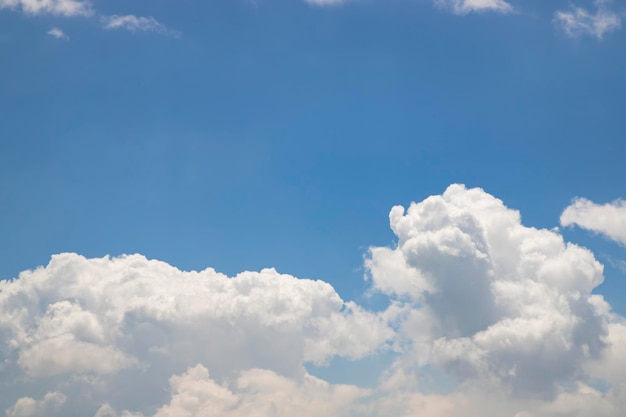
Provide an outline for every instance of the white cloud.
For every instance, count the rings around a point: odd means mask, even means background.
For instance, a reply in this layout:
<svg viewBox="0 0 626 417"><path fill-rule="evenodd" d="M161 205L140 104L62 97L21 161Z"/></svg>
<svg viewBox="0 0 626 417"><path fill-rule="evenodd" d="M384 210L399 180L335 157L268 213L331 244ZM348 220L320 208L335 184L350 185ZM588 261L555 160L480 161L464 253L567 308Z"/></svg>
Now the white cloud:
<svg viewBox="0 0 626 417"><path fill-rule="evenodd" d="M484 12L491 11L505 14L510 13L514 10L511 4L503 0L434 0L434 4L439 7L450 10L455 14L464 15L473 12Z"/></svg>
<svg viewBox="0 0 626 417"><path fill-rule="evenodd" d="M521 224L519 213L504 206L501 201L480 190L453 185L441 196L433 196L408 208L394 207L390 214L391 227L399 240L395 249L372 248L369 262L373 285L384 293L405 295L413 301L412 313L407 315L408 329L403 332L421 362L431 362L462 380L475 379L497 379L520 395L549 396L562 384L575 380L586 357L600 355L606 330L598 307L603 300L590 292L603 281L602 267L588 250L565 242L557 232L526 227Z"/></svg>
<svg viewBox="0 0 626 417"><path fill-rule="evenodd" d="M583 198L578 198L569 206L562 213L560 221L562 226L571 226L575 225L584 229L598 233L626 246L626 201L618 200L608 204L597 204Z"/></svg>
<svg viewBox="0 0 626 417"><path fill-rule="evenodd" d="M93 14L92 3L87 0L0 0L0 8L4 8L20 10L25 13L34 15L43 14L48 14L66 16L89 16Z"/></svg>
<svg viewBox="0 0 626 417"><path fill-rule="evenodd" d="M200 362L220 379L244 370L260 368L295 378L304 372L303 363L323 364L336 355L356 360L384 348L393 333L381 316L366 311L352 302L344 302L327 283L278 274L274 269L242 273L231 279L210 269L200 272L183 272L159 261L150 261L139 255L116 258L88 259L72 254L55 255L47 267L22 273L18 280L0 283L0 357L6 358L3 375L24 375L34 381L59 380L74 381L75 389L85 386L85 381L109 393L105 401L124 396L127 391L136 390L131 404L155 400L173 372ZM155 384L145 384L146 378L153 380Z"/></svg>
<svg viewBox="0 0 626 417"><path fill-rule="evenodd" d="M69 36L64 33L61 29L55 27L55 28L50 29L47 33L49 35L57 39L68 40L69 40Z"/></svg>
<svg viewBox="0 0 626 417"><path fill-rule="evenodd" d="M330 6L342 4L346 1L343 0L305 0L307 3L319 6Z"/></svg>
<svg viewBox="0 0 626 417"><path fill-rule="evenodd" d="M6 417L32 417L47 416L58 411L59 407L66 401L66 397L64 394L57 392L49 392L40 400L36 400L30 397L23 397L17 400L15 404L6 410Z"/></svg>
<svg viewBox="0 0 626 417"><path fill-rule="evenodd" d="M607 8L611 2L607 0L595 0L596 12L591 12L584 8L571 5L570 9L557 11L554 16L554 24L568 36L574 38L586 35L593 36L601 40L606 34L621 28L621 15Z"/></svg>
<svg viewBox="0 0 626 417"><path fill-rule="evenodd" d="M211 269L186 273L167 264L137 255L90 260L75 254L55 255L47 266L24 272L16 280L0 282L0 407L9 417L47 415L84 415L98 417L279 417L283 416L410 417L421 414L430 417L621 417L626 403L626 325L601 296L591 293L602 281L602 267L588 250L565 242L558 232L523 226L520 214L483 190L454 185L441 194L404 208L393 207L389 222L399 241L391 248L371 248L366 264L372 288L387 295L391 307L380 313L369 312L353 302L344 302L328 283L280 274L273 269L240 273L232 279ZM367 388L324 381L309 374L303 366L308 363L325 364L337 356L357 361L368 356L368 367L378 354L391 364L383 371L377 386Z"/></svg>
<svg viewBox="0 0 626 417"><path fill-rule="evenodd" d="M169 29L152 17L144 17L132 15L125 15L123 16L117 15L102 17L102 21L105 29L122 29L134 32L155 32L177 36L181 35L177 32Z"/></svg>
<svg viewBox="0 0 626 417"><path fill-rule="evenodd" d="M181 375L176 375L170 378L171 396L170 402L159 409L153 417L244 417L253 415L257 417L291 417L296 415L304 417L351 416L350 412L357 408L357 400L368 394L368 390L346 385L333 385L309 375L304 375L298 382L267 370L253 369L243 372L231 385L219 384L210 378L208 369L199 364Z"/></svg>

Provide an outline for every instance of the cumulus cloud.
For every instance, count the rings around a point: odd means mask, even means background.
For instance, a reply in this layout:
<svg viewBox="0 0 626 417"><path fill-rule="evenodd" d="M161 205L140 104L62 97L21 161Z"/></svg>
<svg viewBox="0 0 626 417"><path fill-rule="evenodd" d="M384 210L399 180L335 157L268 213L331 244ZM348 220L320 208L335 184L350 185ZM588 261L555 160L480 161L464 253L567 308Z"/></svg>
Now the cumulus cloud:
<svg viewBox="0 0 626 417"><path fill-rule="evenodd" d="M131 15L114 15L112 16L108 16L101 19L105 29L122 29L134 32L156 32L164 34L168 34L178 36L178 32L169 29L152 17L146 17Z"/></svg>
<svg viewBox="0 0 626 417"><path fill-rule="evenodd" d="M210 378L208 369L201 365L197 365L181 375L176 375L170 378L171 400L157 411L154 417L244 417L252 415L260 417L290 417L296 415L304 417L349 416L351 411L356 410L358 399L368 394L367 390L347 385L333 385L306 374L301 380L297 381L280 376L270 370L253 369L243 372L230 386L218 383Z"/></svg>
<svg viewBox="0 0 626 417"><path fill-rule="evenodd" d="M603 267L588 250L565 242L557 232L522 226L519 212L508 208L499 200L479 189L469 189L453 184L443 195L431 197L408 208L394 207L390 214L391 227L399 240L396 248L372 248L367 262L373 285L385 293L403 295L413 304L407 318L408 327L415 330L405 333L421 357L464 380L480 378L495 379L509 386L516 394L532 396L552 396L560 385L578 379L582 362L601 353L606 330L602 315L603 299L591 291L603 281Z"/></svg>
<svg viewBox="0 0 626 417"><path fill-rule="evenodd" d="M5 372L21 373L35 380L57 379L88 380L98 384L109 383L118 390L115 395L124 397L124 390L149 377L164 383L172 373L192 364L203 363L219 378L250 368L269 369L281 375L298 376L304 372L303 362L323 364L336 355L357 360L384 347L394 334L381 316L364 310L353 302L344 302L329 284L280 274L273 269L242 273L231 279L210 269L200 272L183 272L162 262L150 261L139 255L117 258L87 259L74 254L55 255L46 267L22 273L14 282L0 282L0 353L5 359ZM148 399L164 387L147 385L143 396L137 392L135 400Z"/></svg>
<svg viewBox="0 0 626 417"><path fill-rule="evenodd" d="M503 0L434 0L434 4L438 7L450 10L454 13L460 15L464 15L473 12L488 12L488 11L501 13L505 14L510 13L514 10L511 4Z"/></svg>
<svg viewBox="0 0 626 417"><path fill-rule="evenodd" d="M19 10L27 14L37 15L42 14L48 14L64 16L89 16L93 14L92 3L87 0L0 0L0 8Z"/></svg>
<svg viewBox="0 0 626 417"><path fill-rule="evenodd" d="M605 204L597 204L583 198L579 198L574 200L572 204L565 209L561 216L560 221L562 226L577 226L586 230L601 234L626 246L626 201L620 200Z"/></svg>
<svg viewBox="0 0 626 417"><path fill-rule="evenodd" d="M197 417L292 416L383 417L396 416L463 417L470 415L489 417L621 417L626 406L626 323L594 289L603 281L603 270L590 251L564 241L558 231L523 226L520 214L484 191L453 184L444 193L404 207L393 207L389 219L398 242L391 247L371 247L365 262L371 287L388 299L390 307L380 312L369 311L355 303L342 300L331 285L319 280L301 279L269 269L228 277L211 269L190 273L140 255L88 259L75 254L54 255L47 266L24 272L12 281L0 282L0 406L9 417L44 415L82 415L98 417ZM369 367L379 354L386 364L376 385L366 388L321 380L307 372L306 364L333 365L333 357L356 361L366 358Z"/></svg>
<svg viewBox="0 0 626 417"><path fill-rule="evenodd" d="M57 39L68 40L69 40L69 36L64 33L61 29L55 27L55 28L50 29L47 33L49 35Z"/></svg>
<svg viewBox="0 0 626 417"><path fill-rule="evenodd" d="M36 400L30 397L23 397L17 400L15 404L6 410L6 417L32 417L47 416L55 413L66 400L66 396L64 394L57 392L48 392L41 400Z"/></svg>
<svg viewBox="0 0 626 417"><path fill-rule="evenodd" d="M572 5L569 9L557 11L554 16L554 24L568 36L574 38L587 35L602 39L604 35L621 28L621 15L609 9L610 0L596 0L594 3L596 7L595 13L584 8Z"/></svg>

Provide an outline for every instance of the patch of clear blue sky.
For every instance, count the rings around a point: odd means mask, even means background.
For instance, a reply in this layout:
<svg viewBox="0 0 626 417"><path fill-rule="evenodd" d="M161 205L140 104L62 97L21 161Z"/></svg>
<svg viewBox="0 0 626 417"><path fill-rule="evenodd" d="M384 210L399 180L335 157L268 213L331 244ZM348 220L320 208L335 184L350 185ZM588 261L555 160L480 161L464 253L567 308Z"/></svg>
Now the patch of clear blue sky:
<svg viewBox="0 0 626 417"><path fill-rule="evenodd" d="M459 17L433 8L429 1L355 1L340 7L313 7L299 1L178 1L96 2L100 13L149 15L183 34L181 39L153 34L101 30L97 19L27 17L3 10L0 16L0 278L13 277L22 270L46 263L53 252L74 251L90 257L138 252L185 269L200 269L210 266L227 273L272 266L285 273L327 280L345 298L363 300L362 257L368 246L393 243L387 217L390 208L440 193L453 181L482 187L522 213L525 225L554 228L562 210L576 195L602 202L625 196L626 64L624 30L608 34L602 42L591 38L571 40L553 30L552 13L569 2L523 2L520 14L508 16L489 14ZM607 265L607 281L600 290L621 313L626 313L626 276ZM574 230L564 236L618 259L626 259L626 250ZM72 39L66 42L44 35L53 26L60 26Z"/></svg>

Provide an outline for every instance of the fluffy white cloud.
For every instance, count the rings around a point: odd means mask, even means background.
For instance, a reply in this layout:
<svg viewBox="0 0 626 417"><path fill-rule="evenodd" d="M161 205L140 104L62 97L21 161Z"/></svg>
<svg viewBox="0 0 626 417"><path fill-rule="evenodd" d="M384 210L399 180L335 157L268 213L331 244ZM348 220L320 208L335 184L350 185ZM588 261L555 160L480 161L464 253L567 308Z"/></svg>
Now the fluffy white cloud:
<svg viewBox="0 0 626 417"><path fill-rule="evenodd" d="M372 248L367 262L374 286L383 292L408 297L413 305L406 319L403 332L419 361L434 363L463 380L480 378L497 380L507 384L516 394L550 397L560 384L577 380L582 362L601 353L606 328L602 315L604 300L590 292L603 281L602 268L589 250L564 242L557 232L526 227L521 224L519 213L504 206L501 201L479 189L469 189L453 184L443 195L431 197L408 208L394 207L390 214L391 227L399 240L396 248Z"/></svg>
<svg viewBox="0 0 626 417"><path fill-rule="evenodd" d="M584 229L598 233L626 246L626 201L618 200L608 204L596 204L584 198L578 198L569 206L562 213L560 221L562 226L571 226L575 225Z"/></svg>
<svg viewBox="0 0 626 417"><path fill-rule="evenodd" d="M280 274L273 269L242 273L231 279L210 269L200 272L183 272L162 262L148 260L138 255L117 258L87 259L74 254L55 255L47 267L21 273L19 279L0 283L0 345L5 374L24 374L34 380L82 380L114 387L116 397L124 397L126 389L139 386L146 390L128 402L146 401L162 389L171 373L201 362L220 378L251 368L264 368L285 376L303 375L305 362L322 364L337 355L352 359L359 359L384 347L393 334L381 316L368 312L351 302L344 302L329 284ZM153 378L156 385L143 387L144 378Z"/></svg>
<svg viewBox="0 0 626 417"><path fill-rule="evenodd" d="M50 29L47 33L49 35L57 39L68 40L69 40L69 36L66 34L60 29L55 27L55 28Z"/></svg>
<svg viewBox="0 0 626 417"><path fill-rule="evenodd" d="M583 7L571 6L570 9L557 11L554 16L554 24L565 33L568 37L579 37L585 35L593 36L601 40L606 34L621 28L621 15L612 11L608 7L610 1L606 0L595 0L596 12L591 12Z"/></svg>
<svg viewBox="0 0 626 417"><path fill-rule="evenodd" d="M392 247L371 247L366 263L373 290L386 294L391 306L378 314L341 299L330 284L277 273L274 269L242 273L230 278L211 269L188 273L139 255L90 260L75 254L55 255L47 265L0 284L0 406L9 417L49 415L109 417L224 417L315 416L378 417L401 416L458 417L476 414L483 417L621 417L626 406L626 324L599 295L591 293L602 281L602 267L588 250L568 243L555 231L522 226L520 214L484 191L453 184L441 195L391 210L390 224L399 241ZM368 367L379 353L389 362L376 386L368 388L326 382L307 373L305 363L324 364L338 356L357 361L369 356Z"/></svg>
<svg viewBox="0 0 626 417"><path fill-rule="evenodd" d="M131 15L114 15L101 18L103 25L105 29L122 29L134 32L155 32L174 35L178 32L172 31L152 17L146 17Z"/></svg>
<svg viewBox="0 0 626 417"><path fill-rule="evenodd" d="M59 408L66 400L66 396L58 392L49 392L40 400L36 400L30 397L23 397L17 400L15 404L6 410L7 417L31 417L48 416L56 412Z"/></svg>
<svg viewBox="0 0 626 417"><path fill-rule="evenodd" d="M455 14L464 15L473 12L484 12L491 11L501 13L509 13L514 10L511 4L510 4L504 0L434 0L434 4L438 7L444 8L450 10Z"/></svg>
<svg viewBox="0 0 626 417"><path fill-rule="evenodd" d="M93 14L92 3L87 0L0 0L0 8L4 8L20 10L27 14L49 14L65 16L89 16Z"/></svg>
<svg viewBox="0 0 626 417"><path fill-rule="evenodd" d="M357 410L357 400L368 394L368 390L346 385L332 385L306 374L298 382L267 370L253 369L245 371L232 383L232 387L219 384L210 378L208 370L203 365L198 365L182 375L175 375L170 380L172 397L170 403L160 408L153 417L244 417L253 415L259 417L290 417L296 415L304 417L349 416L351 411Z"/></svg>

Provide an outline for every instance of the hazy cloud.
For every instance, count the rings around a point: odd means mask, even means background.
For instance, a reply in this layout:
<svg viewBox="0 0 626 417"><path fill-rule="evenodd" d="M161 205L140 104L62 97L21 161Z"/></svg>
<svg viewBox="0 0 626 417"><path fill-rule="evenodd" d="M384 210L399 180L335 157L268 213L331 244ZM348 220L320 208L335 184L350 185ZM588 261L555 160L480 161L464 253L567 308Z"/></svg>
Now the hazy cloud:
<svg viewBox="0 0 626 417"><path fill-rule="evenodd" d="M602 39L604 35L621 28L621 15L609 9L611 1L605 0L597 0L594 2L596 9L594 13L584 8L572 5L569 9L557 11L554 16L554 24L568 36L573 38L587 35Z"/></svg>
<svg viewBox="0 0 626 417"><path fill-rule="evenodd" d="M27 14L49 14L65 16L89 16L93 14L92 3L87 0L0 0L0 8L5 8L19 10Z"/></svg>
<svg viewBox="0 0 626 417"><path fill-rule="evenodd" d="M69 36L64 33L61 29L55 27L55 28L50 29L47 33L49 35L57 39L68 40L69 40Z"/></svg>
<svg viewBox="0 0 626 417"><path fill-rule="evenodd" d="M40 400L36 400L30 397L23 397L17 400L15 404L6 410L7 417L32 417L47 416L58 411L59 407L66 401L66 396L58 392L49 392Z"/></svg>
<svg viewBox="0 0 626 417"><path fill-rule="evenodd" d="M438 7L450 10L451 11L456 14L463 15L473 12L489 12L487 11L502 13L509 13L514 10L511 4L503 0L434 0L434 4Z"/></svg>
<svg viewBox="0 0 626 417"><path fill-rule="evenodd" d="M144 17L132 15L125 15L123 16L117 15L102 17L103 25L105 29L122 29L134 32L155 32L177 36L181 35L177 32L169 29L152 17Z"/></svg>

